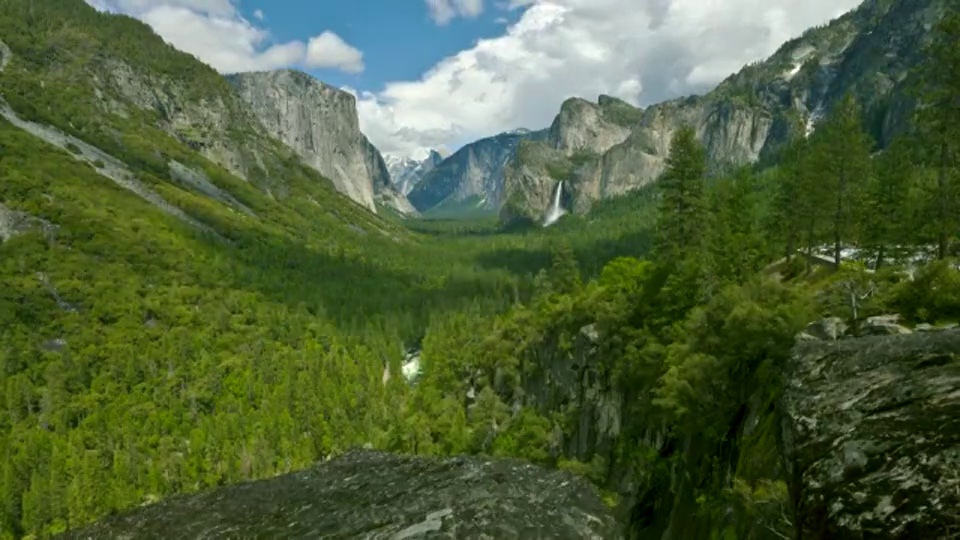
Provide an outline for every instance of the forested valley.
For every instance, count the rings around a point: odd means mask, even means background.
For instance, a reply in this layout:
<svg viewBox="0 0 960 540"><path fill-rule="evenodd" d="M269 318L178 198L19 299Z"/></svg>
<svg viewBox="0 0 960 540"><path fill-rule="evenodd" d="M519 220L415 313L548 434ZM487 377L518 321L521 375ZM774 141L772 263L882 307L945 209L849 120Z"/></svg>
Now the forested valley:
<svg viewBox="0 0 960 540"><path fill-rule="evenodd" d="M365 446L418 455L480 454L521 459L582 474L600 488L613 508L623 503L626 475L667 491L677 462L697 478L688 493L691 514L716 519L731 503L749 517L750 526L788 534L786 479L778 472L772 409L783 382L779 370L798 332L815 319L835 315L855 323L875 314L899 313L911 324L947 325L960 321L960 242L960 17L952 14L937 29L925 64L917 66L916 113L909 129L884 149L871 139L852 95L826 117L809 137L798 135L782 148L773 164L712 170L691 128L675 134L666 171L656 184L597 204L587 215L565 215L554 227L504 231L494 222L367 217L291 162L277 164L305 197L281 204L186 152L183 146L157 131L138 141L122 125L101 129L78 120L92 117L89 95L70 96L74 111L40 101L32 66L9 65L0 87L15 110L143 160L146 182L216 232L205 234L106 180L91 166L0 119L0 209L17 216L22 227L0 244L0 538L42 538L160 498L298 470L352 448ZM166 166L149 163L155 148L202 168L262 219L256 219L159 180ZM575 365L587 362L615 403L577 403L557 388ZM30 45L17 45L17 35L2 35L16 51L34 50L40 64L61 29L12 19L0 27L21 28ZM761 427L740 446L732 472L720 463L731 454L729 427L751 399ZM584 407L619 407L617 429L584 442L579 419ZM651 526L662 503L660 494L639 493L626 511L635 527ZM67 34L78 54L92 54L116 32L97 37ZM408 379L401 368L412 350L419 354L419 373ZM175 73L179 56L143 58ZM68 68L44 83L70 89ZM747 538L739 520L721 538Z"/></svg>

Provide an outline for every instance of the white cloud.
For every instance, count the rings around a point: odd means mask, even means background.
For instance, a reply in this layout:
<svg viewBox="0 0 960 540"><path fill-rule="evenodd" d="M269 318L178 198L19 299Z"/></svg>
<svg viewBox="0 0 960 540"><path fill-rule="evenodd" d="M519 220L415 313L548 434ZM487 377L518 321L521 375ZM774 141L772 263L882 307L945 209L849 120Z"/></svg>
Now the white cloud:
<svg viewBox="0 0 960 540"><path fill-rule="evenodd" d="M235 0L86 0L98 9L129 14L143 20L167 41L179 49L192 54L224 73L272 69L292 66L339 69L351 73L363 71L362 53L331 32L324 32L305 43L297 40L284 43L271 43L269 31L254 24L240 15ZM253 16L259 20L263 20L263 13L258 9Z"/></svg>
<svg viewBox="0 0 960 540"><path fill-rule="evenodd" d="M563 100L573 95L594 99L602 93L618 96L632 103L646 105L682 95L703 92L747 63L765 58L787 40L856 6L859 0L605 0L505 0L496 4L502 9L524 9L518 21L507 28L503 36L479 41L474 47L444 59L416 81L392 82L376 93L361 93L358 100L362 128L383 152L410 153L445 143L467 141L519 127L539 128L550 124ZM427 2L447 6L446 17L455 12L454 2Z"/></svg>
<svg viewBox="0 0 960 540"><path fill-rule="evenodd" d="M363 55L359 50L349 45L337 35L326 30L321 34L311 39L307 47L306 60L306 66L314 68L337 68L347 72L354 73L362 72L364 68Z"/></svg>
<svg viewBox="0 0 960 540"><path fill-rule="evenodd" d="M260 21L262 21L265 19L265 15L263 11L259 9L257 9L253 12L254 18L255 18Z"/></svg>
<svg viewBox="0 0 960 540"><path fill-rule="evenodd" d="M425 0L431 17L438 25L445 25L451 20L456 17L474 18L481 14L483 10L483 0Z"/></svg>

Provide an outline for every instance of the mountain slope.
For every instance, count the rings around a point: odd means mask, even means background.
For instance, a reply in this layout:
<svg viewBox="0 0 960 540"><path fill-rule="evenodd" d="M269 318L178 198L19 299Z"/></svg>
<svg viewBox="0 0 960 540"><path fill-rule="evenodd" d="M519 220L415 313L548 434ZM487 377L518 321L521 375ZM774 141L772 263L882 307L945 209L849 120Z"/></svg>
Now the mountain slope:
<svg viewBox="0 0 960 540"><path fill-rule="evenodd" d="M423 212L444 203L448 205L460 203L468 199L477 199L481 207L490 210L499 208L502 195L504 165L511 159L520 141L527 140L541 140L547 136L547 131L516 130L480 140L465 146L443 161L423 177L409 194L410 201L419 211Z"/></svg>
<svg viewBox="0 0 960 540"><path fill-rule="evenodd" d="M852 92L863 106L870 131L882 146L902 129L911 109L906 71L918 62L929 29L949 3L945 0L868 0L858 8L823 27L812 29L787 43L766 61L744 68L706 95L677 99L641 110L618 104L630 133L625 137L608 125L601 134L596 121L611 104L605 97L597 105L575 100L565 103L552 128L550 140L529 149L507 169L503 217L508 220L520 216L537 219L546 212L545 204L560 179L565 180L564 197L575 211L585 211L594 200L614 196L652 182L660 175L673 133L684 124L691 124L706 147L711 165L715 168L728 164L754 162L771 158L792 133L812 128L847 92ZM593 149L584 141L596 141ZM586 150L575 155L577 147Z"/></svg>

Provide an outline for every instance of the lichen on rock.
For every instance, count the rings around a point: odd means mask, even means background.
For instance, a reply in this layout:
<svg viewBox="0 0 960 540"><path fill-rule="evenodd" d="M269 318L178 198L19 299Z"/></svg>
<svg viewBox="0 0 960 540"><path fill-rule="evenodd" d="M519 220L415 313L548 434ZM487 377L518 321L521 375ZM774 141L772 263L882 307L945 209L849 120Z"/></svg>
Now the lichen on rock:
<svg viewBox="0 0 960 540"><path fill-rule="evenodd" d="M798 343L787 366L786 387L781 399L782 439L785 460L791 472L797 521L804 538L944 538L949 531L960 531L960 337L960 331L949 331L855 338L832 341L807 341Z"/></svg>
<svg viewBox="0 0 960 540"><path fill-rule="evenodd" d="M65 539L155 538L160 539L245 538L332 538L409 539L426 538L567 539L616 540L624 536L593 486L568 472L547 470L515 460L491 460L475 457L445 459L404 456L366 450L354 451L304 471L270 479L230 486L204 493L177 496L60 536Z"/></svg>

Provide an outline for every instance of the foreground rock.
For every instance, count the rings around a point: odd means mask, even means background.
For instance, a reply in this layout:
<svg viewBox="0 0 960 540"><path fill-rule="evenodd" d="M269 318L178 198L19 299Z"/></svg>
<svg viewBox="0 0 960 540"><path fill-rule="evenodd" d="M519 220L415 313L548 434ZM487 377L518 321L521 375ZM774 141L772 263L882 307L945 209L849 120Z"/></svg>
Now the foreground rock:
<svg viewBox="0 0 960 540"><path fill-rule="evenodd" d="M180 496L104 521L86 529L67 533L60 538L88 539L127 538L188 539L217 538L321 538L406 539L420 538L509 539L619 539L621 532L593 487L568 473L543 469L520 462L469 458L435 459L399 456L373 451L355 451L309 470L262 481L231 486L206 493Z"/></svg>
<svg viewBox="0 0 960 540"><path fill-rule="evenodd" d="M946 538L960 530L960 330L827 341L807 341L796 345L785 379L788 383L781 401L784 456L792 477L791 490L797 507L796 524L804 538Z"/></svg>

